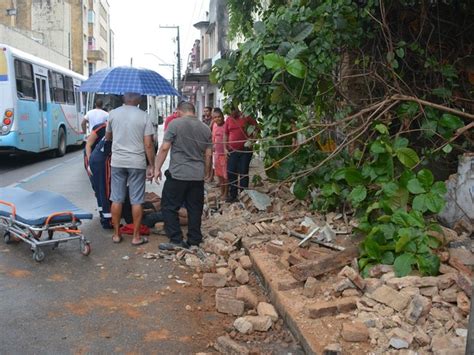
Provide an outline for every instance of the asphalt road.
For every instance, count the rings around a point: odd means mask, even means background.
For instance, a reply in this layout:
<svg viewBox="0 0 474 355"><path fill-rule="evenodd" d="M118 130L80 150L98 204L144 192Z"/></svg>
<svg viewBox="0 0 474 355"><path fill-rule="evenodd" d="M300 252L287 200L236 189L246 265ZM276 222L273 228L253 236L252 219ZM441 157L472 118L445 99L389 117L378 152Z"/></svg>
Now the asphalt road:
<svg viewBox="0 0 474 355"><path fill-rule="evenodd" d="M150 260L142 258L145 251L156 252L159 242L164 241L163 237L152 235L148 244L142 247L132 246L128 237L119 245L111 243L111 232L102 229L97 217L91 221L85 221L81 229L92 245L92 252L88 257L80 254L78 242L65 243L55 250L45 248L46 259L41 263L35 262L27 244L7 245L0 242L0 354L65 353L126 353L130 352L171 354L205 352L210 341L225 333L224 324L231 324L232 319L215 312L213 304L213 293L202 290L188 269L162 259ZM82 151L74 151L59 159L50 159L43 157L1 160L0 186L18 186L32 191L39 190L54 191L63 195L78 206L97 215L95 200L86 174L82 165ZM186 311L186 305L190 305L193 311ZM190 287L184 287L182 281L189 283Z"/></svg>
<svg viewBox="0 0 474 355"><path fill-rule="evenodd" d="M84 257L80 252L78 242L63 243L58 249L44 248L45 260L40 263L33 260L29 246L24 243L7 246L0 238L0 354L89 354L102 353L187 354L213 352L212 342L232 329L234 317L221 314L215 311L215 289L202 289L191 269L177 263L159 259L144 259L144 252L157 252L159 242L167 241L165 237L152 234L148 244L138 247L130 245L131 237L126 237L121 244L113 244L111 240L112 233L100 227L95 199L87 176L83 167L83 150L73 150L61 158L53 159L43 155L15 157L0 156L0 187L17 186L31 191L42 190L53 191L63 195L80 208L93 213L95 217L92 221L83 221L82 232L91 241L92 253ZM248 346L273 354L301 354L299 347L282 348L275 342L262 342L268 334L260 334ZM162 185L147 184L147 190L160 194ZM282 336L272 332L267 333L277 339Z"/></svg>

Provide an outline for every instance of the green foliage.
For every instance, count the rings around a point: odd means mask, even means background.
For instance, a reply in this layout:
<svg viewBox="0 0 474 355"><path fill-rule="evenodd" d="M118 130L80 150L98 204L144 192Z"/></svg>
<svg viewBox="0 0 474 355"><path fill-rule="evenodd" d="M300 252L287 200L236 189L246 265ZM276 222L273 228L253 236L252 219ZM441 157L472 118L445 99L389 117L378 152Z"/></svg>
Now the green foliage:
<svg viewBox="0 0 474 355"><path fill-rule="evenodd" d="M345 0L311 0L273 1L265 12L255 1L230 0L228 4L233 32L244 35L246 40L234 51L215 63L210 77L234 103L240 104L245 114L257 116L260 124L260 148L264 155L267 176L273 180L293 182L293 193L299 199L310 199L313 208L323 211L352 209L360 221L358 232L364 235L359 263L364 273L377 263L394 264L397 275L406 275L414 268L427 275L436 275L440 262L432 250L440 246L427 232L435 227L429 220L443 209L446 190L443 182L436 181L426 163L439 161L460 148L454 140L456 131L465 125L461 118L414 101L401 101L396 105L348 120L347 117L392 94L396 90L407 90L407 95L412 95L441 104L449 104L460 87L458 69L435 51L432 43L424 43L434 37L421 33L415 37L404 35L405 27L394 19L386 25L396 30L389 39L382 24L381 5L393 15L425 6L403 1L385 2L369 0L363 4ZM346 64L357 79L343 81L343 68ZM258 12L262 21L253 23L252 15ZM352 92L345 91L345 86L353 85Z"/></svg>

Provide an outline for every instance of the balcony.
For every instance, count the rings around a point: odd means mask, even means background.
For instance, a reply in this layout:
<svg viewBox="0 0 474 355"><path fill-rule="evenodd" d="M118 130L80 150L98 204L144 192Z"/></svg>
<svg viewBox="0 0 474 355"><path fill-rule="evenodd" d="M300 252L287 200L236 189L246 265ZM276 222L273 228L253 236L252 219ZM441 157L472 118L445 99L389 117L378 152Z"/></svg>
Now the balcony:
<svg viewBox="0 0 474 355"><path fill-rule="evenodd" d="M90 61L105 61L106 57L106 53L102 50L93 49L89 49L87 52L87 59Z"/></svg>

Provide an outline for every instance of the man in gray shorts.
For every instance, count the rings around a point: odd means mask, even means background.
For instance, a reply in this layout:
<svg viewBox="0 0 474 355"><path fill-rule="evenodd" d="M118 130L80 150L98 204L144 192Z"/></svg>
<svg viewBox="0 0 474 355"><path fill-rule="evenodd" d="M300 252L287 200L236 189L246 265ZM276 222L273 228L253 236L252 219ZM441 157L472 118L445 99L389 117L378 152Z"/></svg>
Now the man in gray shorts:
<svg viewBox="0 0 474 355"><path fill-rule="evenodd" d="M106 140L112 140L111 179L111 202L112 221L114 229L113 242L118 243L122 241L120 230L120 223L122 212L122 205L125 200L128 188L132 210L134 228L132 245L140 245L146 243L147 239L139 234L143 212L142 204L144 200L146 179L152 179L154 172L154 160L153 127L148 114L137 107L141 100L141 94L127 93L124 96L124 105L110 112L106 133ZM147 158L149 163L147 168Z"/></svg>
<svg viewBox="0 0 474 355"><path fill-rule="evenodd" d="M190 102L181 102L178 106L178 118L170 123L164 137L163 142L156 157L155 168L155 178L157 182L161 179L161 168L169 151L171 150L169 169L165 173L166 179L163 190L161 204L162 211L165 224L165 231L171 243L162 243L158 246L163 250L173 250L179 247L187 248L193 245L199 245L202 240L201 225L204 197L204 180L210 178L212 171L212 145L210 128L195 117L195 108ZM188 227L187 242L183 241L183 235L180 227L178 211L184 205L188 212Z"/></svg>

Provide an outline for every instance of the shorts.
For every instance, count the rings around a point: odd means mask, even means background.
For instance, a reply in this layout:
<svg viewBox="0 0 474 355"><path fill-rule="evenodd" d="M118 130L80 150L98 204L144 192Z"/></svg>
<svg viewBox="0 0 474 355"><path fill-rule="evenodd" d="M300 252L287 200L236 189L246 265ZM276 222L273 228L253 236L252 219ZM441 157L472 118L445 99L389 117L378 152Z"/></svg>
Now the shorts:
<svg viewBox="0 0 474 355"><path fill-rule="evenodd" d="M126 168L112 167L111 174L111 194L110 198L112 202L121 203L125 202L127 191L128 190L131 205L139 205L145 202L145 192L146 170L144 169Z"/></svg>

